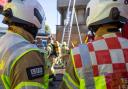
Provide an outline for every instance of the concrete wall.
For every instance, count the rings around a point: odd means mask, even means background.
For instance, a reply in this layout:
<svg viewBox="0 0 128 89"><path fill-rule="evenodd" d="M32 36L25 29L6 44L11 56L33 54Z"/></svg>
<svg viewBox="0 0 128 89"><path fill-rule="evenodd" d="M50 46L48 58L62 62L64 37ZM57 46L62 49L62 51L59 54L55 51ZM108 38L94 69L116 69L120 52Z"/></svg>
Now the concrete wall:
<svg viewBox="0 0 128 89"><path fill-rule="evenodd" d="M69 0L57 0L57 7L58 9L62 7L63 9L63 7L67 7L69 3ZM79 6L85 6L88 2L90 0L76 0L76 7ZM73 0L72 1L71 5L72 3L73 5Z"/></svg>
<svg viewBox="0 0 128 89"><path fill-rule="evenodd" d="M80 9L76 9L76 12L79 25L80 24L85 24L85 15L86 9L84 8L78 8ZM60 14L61 15L60 19L61 17L60 21L60 25L64 25L64 21L66 18L66 16L67 10L65 9L61 11ZM74 17L73 24L76 24L75 15Z"/></svg>
<svg viewBox="0 0 128 89"><path fill-rule="evenodd" d="M80 43L79 38L78 31L76 26L75 24L72 28L71 39L71 41L76 43L76 45L75 46L79 44ZM57 36L56 34L56 41L57 39L60 43L62 39L63 30L64 26L58 25L56 26L57 32L56 30L57 34L56 32ZM84 39L86 35L88 29L87 28L85 24L81 25L83 24L79 25L81 34L82 41L84 42ZM70 46L71 48L71 44L70 42Z"/></svg>

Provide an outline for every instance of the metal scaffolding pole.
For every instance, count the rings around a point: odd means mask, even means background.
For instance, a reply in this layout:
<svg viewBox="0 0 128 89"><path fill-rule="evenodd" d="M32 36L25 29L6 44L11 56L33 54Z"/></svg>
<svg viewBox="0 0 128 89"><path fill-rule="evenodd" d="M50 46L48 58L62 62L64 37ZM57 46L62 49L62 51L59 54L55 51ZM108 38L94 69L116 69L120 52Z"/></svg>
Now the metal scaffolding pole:
<svg viewBox="0 0 128 89"><path fill-rule="evenodd" d="M72 27L74 15L75 9L75 4L76 0L74 0L73 5L72 11L71 20L69 27L69 33L68 42L68 46L69 48L71 34Z"/></svg>
<svg viewBox="0 0 128 89"><path fill-rule="evenodd" d="M76 13L76 10L75 12L75 16L77 27L78 32L80 40L81 45L82 43L82 41L81 34L78 21Z"/></svg>
<svg viewBox="0 0 128 89"><path fill-rule="evenodd" d="M69 38L67 40L67 44L69 48L71 36L73 21L74 17L75 14L75 19L77 27L79 37L81 45L82 43L82 42L80 30L78 21L77 16L75 9L76 0L73 0L73 5L71 5L72 1L70 0L69 3L68 7L67 12L66 18L63 31L62 39L61 43L63 43L64 39L65 41L65 33L67 32L68 33L68 37L67 36L66 38ZM67 30L67 31L66 31L66 30Z"/></svg>
<svg viewBox="0 0 128 89"><path fill-rule="evenodd" d="M61 43L63 43L65 34L66 27L67 27L69 23L66 21L66 23L64 23L64 28L63 32L62 39ZM67 11L66 20L70 18L67 17L69 17L69 13L71 5L71 0L69 0L69 3Z"/></svg>

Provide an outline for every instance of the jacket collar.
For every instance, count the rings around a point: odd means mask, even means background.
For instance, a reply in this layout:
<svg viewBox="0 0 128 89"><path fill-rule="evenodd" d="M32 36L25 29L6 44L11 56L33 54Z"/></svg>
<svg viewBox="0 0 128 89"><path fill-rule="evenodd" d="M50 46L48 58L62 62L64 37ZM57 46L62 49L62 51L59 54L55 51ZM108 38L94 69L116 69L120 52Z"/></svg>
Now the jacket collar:
<svg viewBox="0 0 128 89"><path fill-rule="evenodd" d="M122 34L120 33L111 33L103 35L103 38L107 38L116 37L122 37Z"/></svg>
<svg viewBox="0 0 128 89"><path fill-rule="evenodd" d="M10 31L17 34L21 36L27 40L32 43L34 43L34 39L32 35L28 32L26 31L22 28L15 26L11 26L9 27L9 31Z"/></svg>
<svg viewBox="0 0 128 89"><path fill-rule="evenodd" d="M96 38L95 40L98 40L107 38L118 37L122 37L122 34L120 33L108 33L110 34L105 34L101 37Z"/></svg>

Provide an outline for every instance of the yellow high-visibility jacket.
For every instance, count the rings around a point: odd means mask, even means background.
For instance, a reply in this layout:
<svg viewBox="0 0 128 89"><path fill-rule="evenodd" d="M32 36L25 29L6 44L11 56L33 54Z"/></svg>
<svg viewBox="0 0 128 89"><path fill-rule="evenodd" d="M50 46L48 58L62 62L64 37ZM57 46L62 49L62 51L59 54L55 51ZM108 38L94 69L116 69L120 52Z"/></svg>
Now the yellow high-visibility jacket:
<svg viewBox="0 0 128 89"><path fill-rule="evenodd" d="M102 35L104 36L97 40L96 40L93 42L88 43L87 45L83 44L71 50L71 60L70 60L66 69L66 71L63 78L63 82L60 87L60 89L128 89L128 40L114 33L110 33L112 34L108 34Z"/></svg>
<svg viewBox="0 0 128 89"><path fill-rule="evenodd" d="M48 86L48 75L45 74L45 63L43 56L42 57L40 51L36 46L36 45L30 43L31 41L29 40L32 40L30 34L25 31L22 29L18 28L14 27L15 30L13 31L8 31L0 40L0 75L1 79L0 88L5 89L46 89ZM19 31L18 33L17 28Z"/></svg>

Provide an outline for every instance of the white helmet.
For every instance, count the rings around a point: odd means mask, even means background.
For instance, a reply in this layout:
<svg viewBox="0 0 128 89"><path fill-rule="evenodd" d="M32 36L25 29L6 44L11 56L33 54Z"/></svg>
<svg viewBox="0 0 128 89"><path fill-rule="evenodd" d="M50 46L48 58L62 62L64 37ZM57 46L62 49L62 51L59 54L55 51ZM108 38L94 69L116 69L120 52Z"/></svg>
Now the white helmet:
<svg viewBox="0 0 128 89"><path fill-rule="evenodd" d="M90 2L88 3L86 11L87 11L86 14L86 21L87 27L95 26L98 25L103 24L116 22L120 22L124 23L126 20L127 18L128 20L128 0L90 0Z"/></svg>
<svg viewBox="0 0 128 89"><path fill-rule="evenodd" d="M30 25L31 24L35 26L35 27L39 29L42 28L42 27L44 24L46 17L45 19L45 14L43 9L42 7L37 0L9 0L7 4L4 6L3 15L6 17L8 17L10 23L12 22L17 23Z"/></svg>

